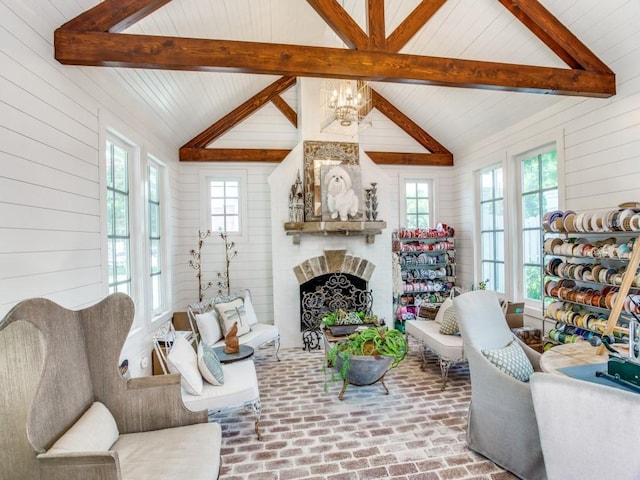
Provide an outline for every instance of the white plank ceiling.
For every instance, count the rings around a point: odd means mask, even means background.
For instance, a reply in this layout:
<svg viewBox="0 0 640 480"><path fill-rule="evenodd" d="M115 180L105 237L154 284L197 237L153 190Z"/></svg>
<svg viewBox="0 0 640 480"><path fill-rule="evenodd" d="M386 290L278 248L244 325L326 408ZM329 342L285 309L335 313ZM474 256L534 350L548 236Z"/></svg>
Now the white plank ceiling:
<svg viewBox="0 0 640 480"><path fill-rule="evenodd" d="M224 39L336 47L342 47L343 43L304 0L174 0L128 29L126 33ZM569 98L560 96L374 82L373 87L447 148L454 153L539 111ZM179 147L277 78L273 76L226 73L205 73L131 69L112 69L113 77L136 102L159 122L169 139ZM496 0L448 0L429 22L410 41L402 51L406 53L567 68L565 64ZM608 65L615 60L615 25L623 20L624 4L638 0L541 0L542 4L574 33L579 39ZM59 25L99 2L91 0L25 0L34 10L51 8L59 13ZM418 0L385 0L385 15L387 35L416 7ZM365 0L340 0L344 7L366 32ZM288 92L284 97L296 109L295 93ZM577 103L585 99L571 97Z"/></svg>

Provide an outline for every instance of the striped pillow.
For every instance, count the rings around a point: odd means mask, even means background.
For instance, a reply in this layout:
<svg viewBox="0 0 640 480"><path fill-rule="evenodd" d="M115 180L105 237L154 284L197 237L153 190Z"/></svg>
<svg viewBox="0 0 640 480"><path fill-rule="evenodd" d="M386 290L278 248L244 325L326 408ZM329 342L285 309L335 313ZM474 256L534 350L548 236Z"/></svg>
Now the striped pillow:
<svg viewBox="0 0 640 480"><path fill-rule="evenodd" d="M199 370L203 378L210 384L218 386L224 384L224 373L219 359L212 346L200 342L197 353Z"/></svg>

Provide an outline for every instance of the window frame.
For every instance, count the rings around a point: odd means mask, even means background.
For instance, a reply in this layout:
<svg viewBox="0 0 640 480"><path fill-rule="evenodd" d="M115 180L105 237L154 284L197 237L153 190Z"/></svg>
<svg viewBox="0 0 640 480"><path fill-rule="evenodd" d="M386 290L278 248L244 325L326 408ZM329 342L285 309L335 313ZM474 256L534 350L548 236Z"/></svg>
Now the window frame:
<svg viewBox="0 0 640 480"><path fill-rule="evenodd" d="M501 263L504 283L503 290L497 290L495 284L489 283L487 288L501 294L506 294L509 289L508 274L508 267L509 261L507 245L508 244L507 211L507 200L506 175L503 162L498 162L477 171L476 172L476 196L478 206L476 214L478 219L478 259L476 271L480 273L476 275L475 284L485 280L484 268L484 264L488 262L493 264L493 277L495 278L497 265ZM495 212L492 216L493 220L492 228L485 230L482 225L483 215L482 210L483 204L491 202L495 204L497 200L502 200L502 210L503 224L502 229L496 229ZM489 233L493 232L494 242L494 254L492 259L485 260L483 256L484 251L483 246L483 233ZM482 201L482 176L488 173L492 173L492 189L494 193L490 200ZM502 232L504 252L502 261L497 260L495 236L497 232ZM495 197L495 172L500 169L502 173L502 197Z"/></svg>
<svg viewBox="0 0 640 480"><path fill-rule="evenodd" d="M211 230L211 208L210 185L211 181L227 181L234 180L238 181L239 195L238 193L239 205L239 232L227 232L229 238L233 238L236 241L248 241L249 235L248 200L248 174L247 170L237 169L206 169L199 172L200 179L201 219L202 231Z"/></svg>
<svg viewBox="0 0 640 480"><path fill-rule="evenodd" d="M436 195L436 183L434 178L407 174L399 176L399 195L400 199L399 212L399 224L403 227L408 227L407 222L407 202L406 189L407 183L424 183L428 184L429 192L428 205L429 203L429 211L428 215L429 219L429 227L435 227L437 218L435 203L434 199Z"/></svg>

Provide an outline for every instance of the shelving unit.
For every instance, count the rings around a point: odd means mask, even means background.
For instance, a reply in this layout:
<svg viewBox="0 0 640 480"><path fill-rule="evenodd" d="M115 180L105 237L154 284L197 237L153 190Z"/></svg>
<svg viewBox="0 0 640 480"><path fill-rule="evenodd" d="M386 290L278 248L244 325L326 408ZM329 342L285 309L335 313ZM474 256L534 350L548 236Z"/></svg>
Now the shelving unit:
<svg viewBox="0 0 640 480"><path fill-rule="evenodd" d="M640 276L637 271L637 261L632 261L633 244L636 240L637 232L616 231L598 232L545 232L543 250L545 260L543 290L543 334L547 343L572 343L582 338L588 340L595 336L611 334L622 342L628 341L630 312L639 313L632 300L640 300ZM554 325L547 333L546 327L550 322ZM619 294L625 298L619 299Z"/></svg>
<svg viewBox="0 0 640 480"><path fill-rule="evenodd" d="M455 247L454 232L452 228L446 226L436 229L401 229L392 233L392 246L395 260L398 264L402 279L402 293L394 297L395 324L396 328L404 332L404 321L418 317L420 306L427 305L437 308L447 297L455 284Z"/></svg>

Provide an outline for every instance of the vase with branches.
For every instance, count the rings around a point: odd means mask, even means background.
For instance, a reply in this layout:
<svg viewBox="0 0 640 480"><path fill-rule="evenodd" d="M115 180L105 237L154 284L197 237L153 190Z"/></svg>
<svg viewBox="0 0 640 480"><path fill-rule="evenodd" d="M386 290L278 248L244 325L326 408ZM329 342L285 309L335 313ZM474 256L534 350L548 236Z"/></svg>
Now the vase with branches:
<svg viewBox="0 0 640 480"><path fill-rule="evenodd" d="M225 264L224 271L216 273L217 281L216 285L218 289L218 294L230 294L230 272L229 274L231 260L237 256L237 251L235 246L235 242L229 241L227 232L223 231L219 232L212 232L211 230L203 231L198 230L198 248L190 250L190 255L189 266L197 270L199 303L203 301L204 291L214 286L214 282L210 281L203 283L202 262L202 248L206 239L214 233L218 233L224 243L225 255Z"/></svg>
<svg viewBox="0 0 640 480"><path fill-rule="evenodd" d="M197 270L198 288L198 294L199 302L202 302L203 298L203 292L213 286L213 282L209 281L203 285L202 276L202 257L201 257L204 240L213 233L209 230L204 232L199 230L198 233L198 245L197 249L192 249L189 253L190 255L189 266L196 270Z"/></svg>

